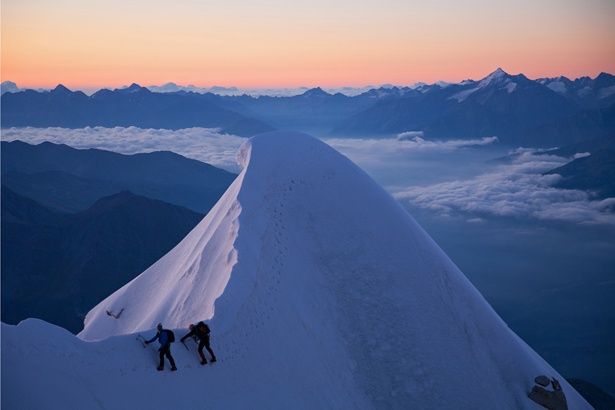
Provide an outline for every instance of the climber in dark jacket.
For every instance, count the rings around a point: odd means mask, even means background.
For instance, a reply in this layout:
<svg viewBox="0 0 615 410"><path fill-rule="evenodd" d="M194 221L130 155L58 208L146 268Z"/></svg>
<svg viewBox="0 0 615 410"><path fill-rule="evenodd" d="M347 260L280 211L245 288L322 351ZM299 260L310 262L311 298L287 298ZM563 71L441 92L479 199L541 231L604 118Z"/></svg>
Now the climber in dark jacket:
<svg viewBox="0 0 615 410"><path fill-rule="evenodd" d="M201 360L200 362L202 366L207 363L206 357L203 352L203 348L205 347L211 356L211 363L216 362L216 357L210 346L210 331L209 327L202 321L195 325L191 324L189 327L190 331L185 335L181 339L182 344L187 338L192 337L198 342L198 346L197 350Z"/></svg>
<svg viewBox="0 0 615 410"><path fill-rule="evenodd" d="M148 344L158 340L160 344L159 353L160 362L157 368L158 371L162 371L164 368L164 357L166 356L169 361L171 365L171 371L176 371L177 369L173 358L170 351L171 343L171 337L170 330L164 329L161 323L158 323L157 327L158 333L151 339L144 342Z"/></svg>

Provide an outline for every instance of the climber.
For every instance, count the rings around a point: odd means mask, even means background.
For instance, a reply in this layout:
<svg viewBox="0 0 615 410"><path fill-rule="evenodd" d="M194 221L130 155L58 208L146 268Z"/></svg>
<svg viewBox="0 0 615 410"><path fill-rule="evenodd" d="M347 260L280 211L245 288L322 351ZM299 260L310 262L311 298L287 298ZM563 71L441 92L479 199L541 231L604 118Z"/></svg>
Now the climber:
<svg viewBox="0 0 615 410"><path fill-rule="evenodd" d="M216 362L216 357L210 346L210 331L209 327L202 321L195 325L191 323L189 327L189 332L180 339L183 344L185 340L190 337L196 337L198 340L198 346L197 350L201 360L200 359L201 366L207 363L206 357L203 352L203 348L205 347L211 356L211 363Z"/></svg>
<svg viewBox="0 0 615 410"><path fill-rule="evenodd" d="M157 370L161 372L164 368L164 357L166 356L169 361L171 365L171 371L176 371L177 369L173 358L170 351L171 343L175 341L174 333L170 330L164 329L161 323L158 323L157 328L157 333L152 339L145 341L145 344L148 344L158 340L160 344L160 348L158 349L160 361Z"/></svg>

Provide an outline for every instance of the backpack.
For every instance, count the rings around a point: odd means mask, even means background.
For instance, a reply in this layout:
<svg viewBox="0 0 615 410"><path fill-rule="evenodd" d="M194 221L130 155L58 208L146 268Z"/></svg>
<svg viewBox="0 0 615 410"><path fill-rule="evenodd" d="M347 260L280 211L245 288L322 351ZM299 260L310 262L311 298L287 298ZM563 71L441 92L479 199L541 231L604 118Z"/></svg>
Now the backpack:
<svg viewBox="0 0 615 410"><path fill-rule="evenodd" d="M200 336L207 336L210 334L210 330L208 326L203 322L202 321L197 324L197 326L198 332Z"/></svg>
<svg viewBox="0 0 615 410"><path fill-rule="evenodd" d="M166 330L168 333L168 339L170 343L176 342L175 341L175 337L174 332L170 330Z"/></svg>

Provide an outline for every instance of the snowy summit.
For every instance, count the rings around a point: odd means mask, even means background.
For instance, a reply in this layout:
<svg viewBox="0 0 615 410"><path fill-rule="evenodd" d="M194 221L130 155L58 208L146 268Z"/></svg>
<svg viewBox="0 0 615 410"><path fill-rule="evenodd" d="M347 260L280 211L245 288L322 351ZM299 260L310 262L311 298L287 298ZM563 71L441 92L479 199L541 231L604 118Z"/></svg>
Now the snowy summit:
<svg viewBox="0 0 615 410"><path fill-rule="evenodd" d="M197 403L203 408L303 408L370 409L374 408L539 409L527 396L538 374L559 380L571 409L591 408L563 378L506 326L486 301L429 236L395 200L352 162L324 143L305 134L277 132L255 136L243 145L238 156L244 169L209 214L172 251L90 311L79 338L44 322L28 320L17 326L2 325L3 370L9 369L12 375L1 401L10 408L43 408L51 402L58 408L194 408ZM155 372L155 350L136 343L135 332L151 337L158 321L181 337L189 323L206 319L212 330L212 344L219 361L214 365L198 366L195 352L175 343L173 348L178 372ZM105 313L123 311L117 319ZM42 338L53 343L38 344Z"/></svg>
<svg viewBox="0 0 615 410"><path fill-rule="evenodd" d="M478 82L469 81L460 83L460 85L470 87L450 96L449 99L453 99L460 103L466 100L470 96L479 91L483 91L492 87L498 90L505 90L509 94L513 92L517 89L517 82L514 81L515 77L510 75L500 68L497 68L496 70ZM520 74L516 78L521 77L524 79L526 78Z"/></svg>

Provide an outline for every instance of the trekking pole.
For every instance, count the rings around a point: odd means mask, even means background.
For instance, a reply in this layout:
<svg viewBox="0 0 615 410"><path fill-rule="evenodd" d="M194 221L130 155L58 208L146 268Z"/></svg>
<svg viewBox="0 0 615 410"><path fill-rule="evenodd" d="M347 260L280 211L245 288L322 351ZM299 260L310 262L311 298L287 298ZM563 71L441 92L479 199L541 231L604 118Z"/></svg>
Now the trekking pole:
<svg viewBox="0 0 615 410"><path fill-rule="evenodd" d="M143 348L146 348L145 338L141 335L140 334L136 336L136 340L137 340L142 344Z"/></svg>

